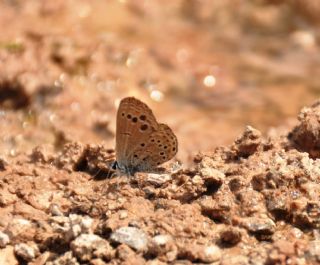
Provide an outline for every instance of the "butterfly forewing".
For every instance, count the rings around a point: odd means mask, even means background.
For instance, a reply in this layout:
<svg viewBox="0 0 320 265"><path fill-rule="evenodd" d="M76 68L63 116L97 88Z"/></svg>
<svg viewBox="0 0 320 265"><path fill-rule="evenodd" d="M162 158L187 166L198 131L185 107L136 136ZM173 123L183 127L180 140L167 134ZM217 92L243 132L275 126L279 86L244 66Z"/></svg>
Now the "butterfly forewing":
<svg viewBox="0 0 320 265"><path fill-rule="evenodd" d="M117 160L120 166L127 168L132 166L131 157L133 153L142 143L146 143L148 138L151 133L158 130L158 124L150 108L145 104L139 100L132 97L124 98L120 103L117 115L116 143L116 152Z"/></svg>

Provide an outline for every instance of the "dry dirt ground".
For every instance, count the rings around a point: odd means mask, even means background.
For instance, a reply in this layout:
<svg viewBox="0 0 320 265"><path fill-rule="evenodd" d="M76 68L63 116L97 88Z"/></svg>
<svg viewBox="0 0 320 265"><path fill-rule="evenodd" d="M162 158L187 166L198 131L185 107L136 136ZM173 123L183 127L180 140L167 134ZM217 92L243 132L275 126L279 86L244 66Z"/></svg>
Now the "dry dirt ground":
<svg viewBox="0 0 320 265"><path fill-rule="evenodd" d="M7 0L0 3L0 265L31 264L36 265L111 264L186 265L191 264L242 265L289 265L320 264L320 101L302 109L295 126L287 126L285 118L297 112L296 107L319 97L319 26L309 31L305 19L302 28L299 19L307 18L318 26L320 5L312 0L289 1L291 9L281 0L234 1L199 1L195 0L167 1L173 4L163 7L163 1L101 1L71 0L65 1ZM193 164L172 162L153 172L141 172L129 177L111 169L114 158L114 115L118 99L131 94L148 103L153 108L173 128L179 139L178 160L187 161L189 154L206 147L213 152L192 155ZM275 119L283 128L265 134L249 126L230 146L212 149L225 138L232 139L243 123L272 125ZM217 87L211 90L202 82L207 75L217 76ZM166 100L156 103L160 98L153 95L162 95ZM214 105L219 109L210 109Z"/></svg>
<svg viewBox="0 0 320 265"><path fill-rule="evenodd" d="M66 143L61 152L49 151L45 148L38 147L28 154L22 153L9 161L1 160L0 185L0 264L164 264L284 264L320 264L320 101L311 106L304 108L299 115L299 123L289 134L264 138L258 130L248 126L242 135L229 147L218 148L210 154L199 154L194 158L195 168L180 169L174 163L157 172L147 173L137 173L133 176L127 176L108 169L114 155L113 150L101 145L84 145L78 142Z"/></svg>

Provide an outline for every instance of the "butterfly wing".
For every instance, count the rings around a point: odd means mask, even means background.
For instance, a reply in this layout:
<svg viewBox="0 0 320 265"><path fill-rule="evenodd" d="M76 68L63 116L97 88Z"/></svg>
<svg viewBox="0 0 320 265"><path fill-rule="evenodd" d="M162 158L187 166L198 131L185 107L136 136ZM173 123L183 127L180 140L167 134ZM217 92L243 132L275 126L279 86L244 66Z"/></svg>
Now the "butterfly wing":
<svg viewBox="0 0 320 265"><path fill-rule="evenodd" d="M143 142L135 148L128 158L132 167L138 170L149 170L173 158L178 150L178 143L177 138L169 127L165 124L159 124L158 130L154 131L149 135L147 139L141 139L145 141Z"/></svg>
<svg viewBox="0 0 320 265"><path fill-rule="evenodd" d="M133 152L133 150L136 150L139 144L147 139L151 133L157 131L159 126L153 114L151 109L145 104L139 100L133 97L128 97L121 100L118 110L117 114L116 135L116 155L118 164L120 168L124 168L126 169L132 167L131 161L129 158Z"/></svg>

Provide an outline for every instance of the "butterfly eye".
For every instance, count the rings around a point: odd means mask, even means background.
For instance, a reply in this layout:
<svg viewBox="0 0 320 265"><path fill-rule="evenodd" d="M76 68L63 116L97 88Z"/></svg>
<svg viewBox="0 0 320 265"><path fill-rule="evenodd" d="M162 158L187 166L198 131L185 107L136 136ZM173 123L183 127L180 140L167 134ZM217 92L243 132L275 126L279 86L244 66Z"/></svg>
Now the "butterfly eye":
<svg viewBox="0 0 320 265"><path fill-rule="evenodd" d="M173 149L172 147L172 151L175 151L176 150L175 146Z"/></svg>
<svg viewBox="0 0 320 265"><path fill-rule="evenodd" d="M164 149L167 149L167 146L164 146Z"/></svg>
<svg viewBox="0 0 320 265"><path fill-rule="evenodd" d="M127 116L128 119L131 119L132 116L129 114Z"/></svg>
<svg viewBox="0 0 320 265"><path fill-rule="evenodd" d="M145 143L142 143L140 144L142 148L143 147L145 146Z"/></svg>
<svg viewBox="0 0 320 265"><path fill-rule="evenodd" d="M138 118L141 118L139 119L143 121L146 120L146 116L144 115L142 115Z"/></svg>
<svg viewBox="0 0 320 265"><path fill-rule="evenodd" d="M135 123L139 120L135 117L131 119L133 120L132 121Z"/></svg>
<svg viewBox="0 0 320 265"><path fill-rule="evenodd" d="M122 117L126 116L125 115L125 113L122 113Z"/></svg>
<svg viewBox="0 0 320 265"><path fill-rule="evenodd" d="M160 152L160 155L164 155L164 152Z"/></svg>
<svg viewBox="0 0 320 265"><path fill-rule="evenodd" d="M147 130L148 129L148 125L146 124L142 124L144 125L141 125L140 129L143 131Z"/></svg>

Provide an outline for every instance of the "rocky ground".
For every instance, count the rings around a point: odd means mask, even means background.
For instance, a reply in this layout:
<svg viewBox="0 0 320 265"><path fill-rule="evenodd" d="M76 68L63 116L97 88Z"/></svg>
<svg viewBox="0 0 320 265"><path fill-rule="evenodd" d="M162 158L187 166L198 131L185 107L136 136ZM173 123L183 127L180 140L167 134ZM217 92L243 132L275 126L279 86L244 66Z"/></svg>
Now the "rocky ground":
<svg viewBox="0 0 320 265"><path fill-rule="evenodd" d="M1 160L0 185L0 264L138 264L247 264L320 264L320 101L300 112L298 125L287 135L264 138L258 130L248 126L242 135L229 147L222 147L209 154L199 154L194 158L195 168L179 168L175 162L156 172L137 173L133 176L127 176L112 170L108 166L114 158L113 150L101 145L86 145L76 142L66 144L61 152L50 152L44 148L38 147L28 154L22 154L9 161Z"/></svg>
<svg viewBox="0 0 320 265"><path fill-rule="evenodd" d="M173 264L258 265L289 265L320 264L320 100L311 105L320 95L320 59L319 2L312 0L199 1L195 0L175 0L163 5L163 0L138 1L134 0L41 0L7 0L0 3L0 265L146 264L151 265ZM139 172L129 177L111 168L114 158L115 115L120 99L132 95L148 104L159 121L168 124L177 136L180 149L175 159L153 172ZM305 105L297 119L290 120ZM244 124L251 124L243 132Z"/></svg>

